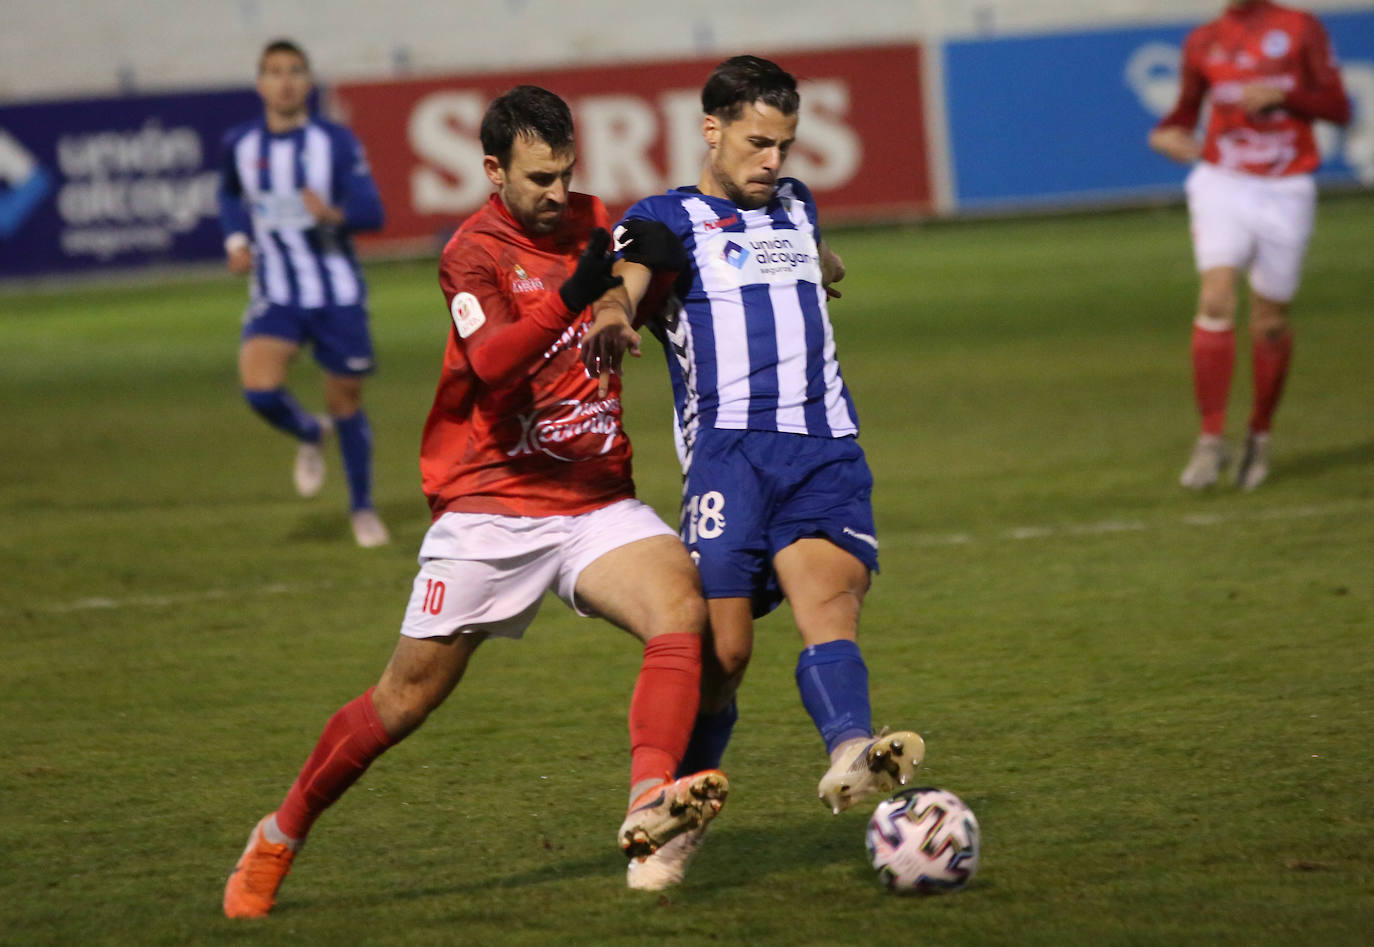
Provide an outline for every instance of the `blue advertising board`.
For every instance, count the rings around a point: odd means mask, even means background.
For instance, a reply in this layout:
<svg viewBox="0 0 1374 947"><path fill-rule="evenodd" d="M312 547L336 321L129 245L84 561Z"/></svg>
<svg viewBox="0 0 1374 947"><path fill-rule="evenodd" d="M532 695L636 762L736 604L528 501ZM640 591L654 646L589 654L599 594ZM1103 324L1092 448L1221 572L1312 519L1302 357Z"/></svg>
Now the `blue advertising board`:
<svg viewBox="0 0 1374 947"><path fill-rule="evenodd" d="M99 268L213 259L222 255L216 200L220 140L226 129L261 112L260 100L252 90L34 103L0 107L0 278Z"/></svg>
<svg viewBox="0 0 1374 947"><path fill-rule="evenodd" d="M957 210L1076 204L1178 192L1187 169L1151 152L1145 143L1149 130L1175 104L1182 41L1195 24L1175 25L950 42L943 49L952 188ZM1323 181L1374 184L1374 15L1374 11L1322 15L1340 59L1355 117L1344 131L1319 122L1318 134L1324 160L1319 176Z"/></svg>

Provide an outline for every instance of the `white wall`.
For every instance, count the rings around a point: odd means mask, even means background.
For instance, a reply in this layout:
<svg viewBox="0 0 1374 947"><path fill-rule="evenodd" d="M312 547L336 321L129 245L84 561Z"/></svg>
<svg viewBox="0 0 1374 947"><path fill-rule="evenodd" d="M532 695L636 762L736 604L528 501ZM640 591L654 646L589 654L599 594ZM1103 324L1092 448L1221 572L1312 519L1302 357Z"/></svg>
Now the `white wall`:
<svg viewBox="0 0 1374 947"><path fill-rule="evenodd" d="M210 0L4 0L0 12L0 103L47 97L244 84L251 80L257 53L267 39L292 36L310 51L317 75L325 79L368 79L397 75L503 69L751 52L776 53L791 49L1133 23L1209 19L1223 6L1223 0L794 0L775 2L576 0ZM1295 0L1314 12L1374 8L1372 0Z"/></svg>

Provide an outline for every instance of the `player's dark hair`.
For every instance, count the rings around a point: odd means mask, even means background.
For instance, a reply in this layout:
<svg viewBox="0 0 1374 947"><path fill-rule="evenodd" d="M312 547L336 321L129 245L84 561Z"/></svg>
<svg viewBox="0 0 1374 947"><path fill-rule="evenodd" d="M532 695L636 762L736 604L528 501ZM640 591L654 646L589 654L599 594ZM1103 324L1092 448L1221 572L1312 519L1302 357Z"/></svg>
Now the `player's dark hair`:
<svg viewBox="0 0 1374 947"><path fill-rule="evenodd" d="M520 137L543 141L555 153L571 150L574 145L574 130L572 116L567 104L556 94L535 85L520 85L511 89L490 103L483 118L480 129L480 140L485 154L495 156L502 167L508 166L515 138Z"/></svg>
<svg viewBox="0 0 1374 947"><path fill-rule="evenodd" d="M707 80L701 92L703 112L728 122L737 119L746 105L760 101L789 116L797 112L800 101L795 78L773 62L756 56L744 55L729 58L716 67Z"/></svg>
<svg viewBox="0 0 1374 947"><path fill-rule="evenodd" d="M263 69L268 56L275 53L289 53L298 56L308 72L310 68L309 59L302 47L293 41L285 38L279 38L268 43L263 49L259 58L258 69L259 75Z"/></svg>

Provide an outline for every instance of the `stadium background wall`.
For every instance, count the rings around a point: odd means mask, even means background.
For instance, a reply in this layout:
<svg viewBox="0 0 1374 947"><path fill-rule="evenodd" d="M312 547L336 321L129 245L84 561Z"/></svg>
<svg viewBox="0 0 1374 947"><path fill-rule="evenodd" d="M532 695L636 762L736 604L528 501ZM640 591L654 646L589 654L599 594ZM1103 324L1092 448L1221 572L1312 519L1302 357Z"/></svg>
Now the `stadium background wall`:
<svg viewBox="0 0 1374 947"><path fill-rule="evenodd" d="M615 211L642 194L693 179L700 153L695 96L702 75L721 57L746 49L776 56L805 81L803 131L788 170L812 184L832 224L942 214L1103 205L1177 196L1183 171L1144 149L1144 133L1173 99L1179 43L1189 27L1218 10L1221 0L1002 2L969 3L877 0L854 9L801 0L785 22L764 14L692 2L640 22L610 3L408 4L397 10L343 2L322 22L302 3L94 5L88 17L54 26L52 4L11 0L0 48L0 278L218 258L212 187L219 131L257 110L245 76L265 39L289 34L308 46L331 112L349 122L366 143L389 211L387 231L362 243L371 252L427 252L486 196L474 133L486 99L518 81L538 81L566 95L578 116L581 150L578 186L602 195ZM1374 184L1374 3L1312 2L1334 35L1356 117L1346 133L1322 128L1324 186ZM30 38L62 36L63 55ZM743 45L737 36L767 36Z"/></svg>

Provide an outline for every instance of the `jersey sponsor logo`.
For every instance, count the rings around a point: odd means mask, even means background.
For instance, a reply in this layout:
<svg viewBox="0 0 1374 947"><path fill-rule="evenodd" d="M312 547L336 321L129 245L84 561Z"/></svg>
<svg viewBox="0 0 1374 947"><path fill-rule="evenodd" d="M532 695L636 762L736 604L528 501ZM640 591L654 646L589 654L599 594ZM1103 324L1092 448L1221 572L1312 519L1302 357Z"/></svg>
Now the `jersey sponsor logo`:
<svg viewBox="0 0 1374 947"><path fill-rule="evenodd" d="M702 225L705 230L709 231L722 229L738 223L739 219L738 213L730 216L713 220L704 221Z"/></svg>
<svg viewBox="0 0 1374 947"><path fill-rule="evenodd" d="M476 297L469 293L463 292L455 295L451 303L451 313L457 331L460 338L468 338L485 323L486 317Z"/></svg>
<svg viewBox="0 0 1374 947"><path fill-rule="evenodd" d="M32 215L53 187L53 177L18 140L0 128L0 239L7 239L15 234Z"/></svg>
<svg viewBox="0 0 1374 947"><path fill-rule="evenodd" d="M1290 128L1268 133L1242 128L1217 138L1220 165L1227 168L1238 169L1268 168L1281 169L1291 164L1297 157L1296 133Z"/></svg>
<svg viewBox="0 0 1374 947"><path fill-rule="evenodd" d="M713 255L717 263L714 271L729 284L741 286L765 283L779 286L792 285L800 281L820 283L819 258L814 238L807 232L789 229L777 230L771 229L750 230L745 234L719 232L708 238L720 241L720 248Z"/></svg>
<svg viewBox="0 0 1374 947"><path fill-rule="evenodd" d="M1242 101L1244 88L1252 82L1261 82L1265 85L1280 89L1286 92L1293 90L1297 85L1297 78L1291 74L1284 73L1265 76L1262 80L1237 80L1222 82L1215 85L1212 90L1212 100L1214 104L1237 105Z"/></svg>
<svg viewBox="0 0 1374 947"><path fill-rule="evenodd" d="M252 216L256 224L267 230L284 231L313 229L316 224L315 218L310 214L298 192L287 194L261 193L252 200Z"/></svg>
<svg viewBox="0 0 1374 947"><path fill-rule="evenodd" d="M1272 59L1279 59L1288 53L1292 47L1292 41L1287 33L1279 29L1272 29L1263 35L1260 46L1265 56Z"/></svg>
<svg viewBox="0 0 1374 947"><path fill-rule="evenodd" d="M800 241L784 236L775 236L749 241L749 246L764 275L791 269L809 262L816 262L814 243L809 250Z"/></svg>
<svg viewBox="0 0 1374 947"><path fill-rule="evenodd" d="M517 263L514 267L515 277L512 282L512 292L517 294L538 291L545 289L542 279L537 277L531 278L523 266Z"/></svg>
<svg viewBox="0 0 1374 947"><path fill-rule="evenodd" d="M621 406L618 397L588 402L566 399L520 416L521 431L517 444L507 452L507 456L514 457L541 453L560 461L575 462L585 460L608 453L612 448L620 431Z"/></svg>

